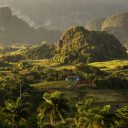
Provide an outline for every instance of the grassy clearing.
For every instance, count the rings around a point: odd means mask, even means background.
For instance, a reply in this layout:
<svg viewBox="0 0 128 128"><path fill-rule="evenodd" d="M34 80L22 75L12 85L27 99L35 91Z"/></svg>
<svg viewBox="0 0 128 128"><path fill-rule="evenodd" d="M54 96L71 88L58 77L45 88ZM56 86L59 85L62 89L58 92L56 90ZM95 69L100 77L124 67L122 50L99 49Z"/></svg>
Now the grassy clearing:
<svg viewBox="0 0 128 128"><path fill-rule="evenodd" d="M67 90L69 90L70 87L76 85L77 82L74 82L70 81L72 82L68 81L55 81L51 82L45 82L33 84L31 85L39 89L44 90L42 89L46 90L44 89L53 91L56 90L57 91L58 90L62 91Z"/></svg>

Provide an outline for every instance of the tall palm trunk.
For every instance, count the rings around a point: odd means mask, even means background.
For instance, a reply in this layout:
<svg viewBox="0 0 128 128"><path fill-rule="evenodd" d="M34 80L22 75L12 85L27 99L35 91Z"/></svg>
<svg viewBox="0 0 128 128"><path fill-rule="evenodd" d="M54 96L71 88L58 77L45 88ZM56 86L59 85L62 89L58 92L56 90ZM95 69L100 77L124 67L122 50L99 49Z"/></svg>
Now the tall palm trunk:
<svg viewBox="0 0 128 128"><path fill-rule="evenodd" d="M50 120L52 125L56 126L56 119L55 112L53 111L51 111L51 115Z"/></svg>

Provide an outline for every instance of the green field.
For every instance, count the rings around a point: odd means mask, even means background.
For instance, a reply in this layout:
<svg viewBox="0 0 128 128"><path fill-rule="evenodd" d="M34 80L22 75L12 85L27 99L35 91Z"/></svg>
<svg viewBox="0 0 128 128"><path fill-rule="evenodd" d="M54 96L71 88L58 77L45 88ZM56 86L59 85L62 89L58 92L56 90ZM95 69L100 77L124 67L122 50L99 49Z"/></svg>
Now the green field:
<svg viewBox="0 0 128 128"><path fill-rule="evenodd" d="M127 65L128 63L128 59L124 60L126 59L121 59L123 60L116 60L101 62L96 62L90 64L94 66L95 66L101 69L101 70L112 71L116 71L116 67L118 66Z"/></svg>
<svg viewBox="0 0 128 128"><path fill-rule="evenodd" d="M116 67L118 66L127 65L128 63L128 59L122 59L118 60L107 61L101 62L94 62L89 64L97 67L101 69L101 70L110 71L116 71ZM55 69L56 70L61 70L65 68L68 69L72 69L76 66L72 65L64 65L62 66L58 64L60 63L50 63L48 59L43 59L45 60L27 60L26 62L34 64L40 64L38 65L43 66Z"/></svg>
<svg viewBox="0 0 128 128"><path fill-rule="evenodd" d="M115 104L119 104L123 106L124 106L128 105L128 90L105 90L101 89L95 90L90 87L93 85L82 85L78 86L76 82L60 81L55 81L51 82L45 82L33 84L30 86L33 86L37 88L42 91L46 91L51 92L59 91L63 93L69 99L75 104L80 101L85 102L86 99L88 98L92 98L94 100L94 104L96 105L100 105L102 106L107 104L111 104L111 105Z"/></svg>

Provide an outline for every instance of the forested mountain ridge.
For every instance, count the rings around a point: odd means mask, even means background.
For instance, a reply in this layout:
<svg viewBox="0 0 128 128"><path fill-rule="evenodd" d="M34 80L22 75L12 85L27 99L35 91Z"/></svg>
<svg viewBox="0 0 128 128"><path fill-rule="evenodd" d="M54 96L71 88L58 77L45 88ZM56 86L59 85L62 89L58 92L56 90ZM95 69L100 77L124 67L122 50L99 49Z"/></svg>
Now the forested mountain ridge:
<svg viewBox="0 0 128 128"><path fill-rule="evenodd" d="M53 43L57 42L60 37L62 32L59 30L48 30L40 27L41 31L39 29L39 27L35 29L35 28L29 26L26 22L14 15L12 13L11 9L7 6L1 6L0 9L0 43L6 45L10 45L18 43L23 44L40 44L44 41L52 42Z"/></svg>
<svg viewBox="0 0 128 128"><path fill-rule="evenodd" d="M118 13L120 14L113 15L107 18L102 25L102 30L107 31L114 35L124 44L124 43L128 43L128 36L127 38L128 32L128 12L124 12L122 13Z"/></svg>
<svg viewBox="0 0 128 128"><path fill-rule="evenodd" d="M90 61L101 61L105 60L122 56L126 55L126 50L121 44L116 37L104 31L90 31L81 26L75 26L70 28L64 32L62 38L59 40L58 45L56 52L57 54L54 56L53 61L57 61L63 63L79 63L83 62L84 63Z"/></svg>
<svg viewBox="0 0 128 128"><path fill-rule="evenodd" d="M105 19L101 18L95 18L89 21L87 25L85 27L86 29L93 30L97 30L106 31L112 34L118 38L122 44L124 44L128 43L128 36L127 38L128 32L128 12L121 12L123 13L119 13L111 16Z"/></svg>

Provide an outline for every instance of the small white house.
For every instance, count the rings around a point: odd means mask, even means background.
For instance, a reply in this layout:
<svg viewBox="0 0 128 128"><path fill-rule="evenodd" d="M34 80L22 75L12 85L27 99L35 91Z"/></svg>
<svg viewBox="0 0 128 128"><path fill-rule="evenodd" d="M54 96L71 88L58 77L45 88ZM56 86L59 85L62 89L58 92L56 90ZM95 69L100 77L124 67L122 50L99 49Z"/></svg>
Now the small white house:
<svg viewBox="0 0 128 128"><path fill-rule="evenodd" d="M74 75L76 76L68 76L66 79L66 81L79 81L80 80L78 75Z"/></svg>

